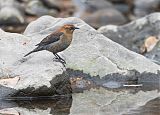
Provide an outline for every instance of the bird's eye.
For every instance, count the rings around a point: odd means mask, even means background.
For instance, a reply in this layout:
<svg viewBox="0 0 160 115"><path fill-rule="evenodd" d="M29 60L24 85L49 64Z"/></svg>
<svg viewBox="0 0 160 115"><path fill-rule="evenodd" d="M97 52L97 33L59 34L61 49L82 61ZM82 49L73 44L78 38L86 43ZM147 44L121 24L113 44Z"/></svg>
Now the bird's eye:
<svg viewBox="0 0 160 115"><path fill-rule="evenodd" d="M67 29L72 30L74 29L71 27Z"/></svg>

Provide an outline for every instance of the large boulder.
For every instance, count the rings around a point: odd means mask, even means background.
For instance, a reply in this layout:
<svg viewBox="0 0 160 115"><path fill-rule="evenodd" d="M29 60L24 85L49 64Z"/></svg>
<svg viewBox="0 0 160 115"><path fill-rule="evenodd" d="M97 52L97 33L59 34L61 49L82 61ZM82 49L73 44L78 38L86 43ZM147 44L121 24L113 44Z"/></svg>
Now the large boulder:
<svg viewBox="0 0 160 115"><path fill-rule="evenodd" d="M29 57L25 58L23 57L27 50L28 49L33 48L32 45L25 45L28 44L31 40L32 42L31 37L27 37L23 35L19 34L12 33L8 33L1 30L0 33L1 37L0 42L0 55L1 59L0 64L0 89L4 92L0 94L0 98L2 95L3 97L7 95L27 95L31 94L32 96L35 95L52 95L58 93L70 93L70 91L68 91L64 88L69 86L69 80L66 74L66 77L65 74L62 76L57 76L63 73L65 69L61 63L53 61L53 57L52 54L47 54L49 53L42 55L41 54L37 57L35 58L31 58ZM50 58L47 59L48 55ZM37 60L39 57L40 60ZM40 59L39 56L42 57ZM61 90L65 89L65 91ZM59 88L56 87L58 86Z"/></svg>
<svg viewBox="0 0 160 115"><path fill-rule="evenodd" d="M118 43L131 50L139 53L141 52L141 48L146 40L147 39L152 37L152 38L156 37L154 38L160 39L160 13L155 13L148 15L144 17L131 22L131 23L120 26L110 25L104 26L98 29L100 30L97 30L105 36ZM151 43L148 43L149 44L153 45L152 42L156 41L158 40L150 40Z"/></svg>
<svg viewBox="0 0 160 115"><path fill-rule="evenodd" d="M82 29L75 31L73 36L73 41L69 48L59 54L66 60L66 68L70 68L72 70L76 70L83 71L83 73L100 78L109 75L113 77L112 74L118 73L117 78L120 75L134 76L138 72L139 74L144 73L152 73L158 75L158 70L160 70L160 66L152 62L146 58L138 54L131 51L116 43L99 33L80 19L71 17L72 18L54 18L50 16L44 16L29 24L24 33L24 35L11 33L7 33L3 31L0 31L1 38L0 43L0 68L1 88L5 89L6 93L1 96L5 96L12 93L6 91L11 91L14 96L17 95L47 95L62 94L71 93L69 81L69 74L61 63L53 61L54 57L52 53L45 51L35 53L25 58L23 56L34 48L36 44L42 40L46 36L61 26L65 24L74 24ZM13 84L7 85L5 78L15 79ZM133 70L136 72L129 72Z"/></svg>
<svg viewBox="0 0 160 115"><path fill-rule="evenodd" d="M84 22L81 20L77 18L53 18L49 16L44 16L31 23L26 29L24 33L25 36L31 37L32 41L32 43L27 43L26 46L35 44L40 41L52 31L55 31L55 29L67 23L72 24L74 24L82 29L75 31L73 37L74 35L73 41L69 48L64 51L60 54L63 56L67 63L66 67L75 70L83 70L83 72L88 73L93 76L94 76L98 75L102 77L108 74L118 72L126 72L127 70L131 70L135 69L139 72L151 72L156 73L158 69L159 71L159 66L153 63L144 57L127 49L120 45L112 41L106 37L99 33ZM31 50L33 48L28 48L27 52ZM42 53L39 52L39 53L31 55L32 56ZM46 21L44 20L48 20L48 22Z"/></svg>

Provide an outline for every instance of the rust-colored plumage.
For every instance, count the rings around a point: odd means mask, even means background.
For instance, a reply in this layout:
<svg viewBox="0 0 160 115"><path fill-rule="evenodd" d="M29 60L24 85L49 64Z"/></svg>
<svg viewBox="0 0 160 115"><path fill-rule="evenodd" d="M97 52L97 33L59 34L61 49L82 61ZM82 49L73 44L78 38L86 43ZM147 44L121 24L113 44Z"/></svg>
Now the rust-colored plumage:
<svg viewBox="0 0 160 115"><path fill-rule="evenodd" d="M75 25L68 24L63 26L60 29L55 32L52 33L46 37L39 43L35 46L38 46L33 50L24 56L25 57L31 54L32 53L40 51L45 50L52 52L56 57L58 60L64 63L66 62L57 54L57 53L62 51L66 49L71 43L73 35L73 33L75 29L80 29L74 26Z"/></svg>

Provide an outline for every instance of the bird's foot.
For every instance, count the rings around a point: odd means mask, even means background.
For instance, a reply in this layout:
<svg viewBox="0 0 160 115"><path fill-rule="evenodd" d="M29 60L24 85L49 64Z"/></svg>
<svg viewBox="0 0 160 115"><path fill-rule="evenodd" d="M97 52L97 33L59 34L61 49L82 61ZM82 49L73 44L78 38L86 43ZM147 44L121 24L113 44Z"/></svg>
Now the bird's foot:
<svg viewBox="0 0 160 115"><path fill-rule="evenodd" d="M55 57L57 58L53 58L53 61L59 62L63 64L64 68L66 63L65 60L62 59Z"/></svg>
<svg viewBox="0 0 160 115"><path fill-rule="evenodd" d="M65 64L66 64L66 61L64 59L60 58L56 58L58 57L54 58L53 60L56 60Z"/></svg>
<svg viewBox="0 0 160 115"><path fill-rule="evenodd" d="M55 59L62 63L64 66L65 68L66 61L57 54L53 54L55 55Z"/></svg>
<svg viewBox="0 0 160 115"><path fill-rule="evenodd" d="M66 61L64 59L60 58L59 59L62 63L66 64Z"/></svg>

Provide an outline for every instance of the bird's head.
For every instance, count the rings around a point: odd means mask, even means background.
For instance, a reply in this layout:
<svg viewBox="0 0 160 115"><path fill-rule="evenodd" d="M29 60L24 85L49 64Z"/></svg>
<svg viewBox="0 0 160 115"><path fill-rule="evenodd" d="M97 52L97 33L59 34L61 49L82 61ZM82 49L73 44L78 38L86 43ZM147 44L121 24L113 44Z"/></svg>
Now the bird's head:
<svg viewBox="0 0 160 115"><path fill-rule="evenodd" d="M68 34L72 34L73 33L75 29L79 29L80 28L73 26L75 25L69 24L65 24L67 25L62 26L60 30L62 32Z"/></svg>

